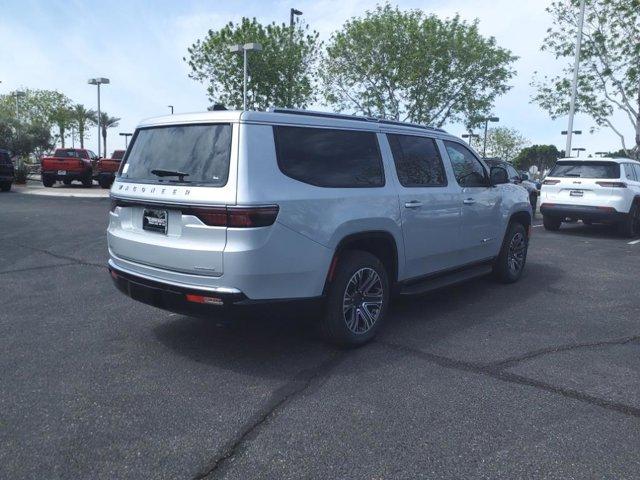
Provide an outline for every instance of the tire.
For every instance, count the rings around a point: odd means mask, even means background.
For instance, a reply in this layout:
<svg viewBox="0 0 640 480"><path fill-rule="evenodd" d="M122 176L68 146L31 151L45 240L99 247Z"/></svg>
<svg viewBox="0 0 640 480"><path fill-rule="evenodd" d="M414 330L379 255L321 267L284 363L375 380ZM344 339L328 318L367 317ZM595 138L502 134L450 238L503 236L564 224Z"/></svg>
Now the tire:
<svg viewBox="0 0 640 480"><path fill-rule="evenodd" d="M589 220L582 220L582 223L587 226L592 226L593 224L593 222Z"/></svg>
<svg viewBox="0 0 640 480"><path fill-rule="evenodd" d="M113 180L109 178L99 177L98 180L99 186L104 189L109 189L111 186L113 182Z"/></svg>
<svg viewBox="0 0 640 480"><path fill-rule="evenodd" d="M321 330L326 340L335 344L352 347L363 345L374 338L384 321L388 310L390 295L390 290L387 271L381 261L377 257L367 252L354 250L342 253L338 260L334 278L328 286L328 294L324 314L321 320ZM362 296L361 289L364 284L366 289L368 282L373 282L367 288L372 300L367 307L363 303L366 298ZM345 304L349 302L349 298L354 306L345 311Z"/></svg>
<svg viewBox="0 0 640 480"><path fill-rule="evenodd" d="M618 232L623 236L627 238L634 238L640 234L640 207L638 202L636 201L632 206L625 220L618 224Z"/></svg>
<svg viewBox="0 0 640 480"><path fill-rule="evenodd" d="M4 192L7 192L11 190L12 184L11 182L7 182L0 184L0 190Z"/></svg>
<svg viewBox="0 0 640 480"><path fill-rule="evenodd" d="M63 182L64 185L67 186L71 185L72 181L71 179L64 179Z"/></svg>
<svg viewBox="0 0 640 480"><path fill-rule="evenodd" d="M560 228L562 221L560 218L547 216L548 215L543 215L543 225L545 229L545 230L552 231L558 231Z"/></svg>
<svg viewBox="0 0 640 480"><path fill-rule="evenodd" d="M505 235L500 252L494 263L493 270L494 277L499 281L503 283L513 283L519 280L525 268L529 242L526 229L521 223L513 222L509 226Z"/></svg>
<svg viewBox="0 0 640 480"><path fill-rule="evenodd" d="M537 204L537 194L535 193L531 193L530 196L530 202L532 209L532 217L535 217Z"/></svg>
<svg viewBox="0 0 640 480"><path fill-rule="evenodd" d="M86 188L91 188L93 185L93 180L90 174L87 176L82 178L82 185Z"/></svg>
<svg viewBox="0 0 640 480"><path fill-rule="evenodd" d="M46 187L51 187L54 185L55 181L55 179L47 175L43 175L42 178L42 182L45 188Z"/></svg>

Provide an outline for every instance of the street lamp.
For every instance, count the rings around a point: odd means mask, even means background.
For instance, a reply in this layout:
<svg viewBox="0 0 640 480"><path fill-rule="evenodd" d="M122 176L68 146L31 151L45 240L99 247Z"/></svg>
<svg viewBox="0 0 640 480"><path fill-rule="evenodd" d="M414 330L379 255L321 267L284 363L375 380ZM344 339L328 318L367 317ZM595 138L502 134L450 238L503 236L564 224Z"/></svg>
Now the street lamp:
<svg viewBox="0 0 640 480"><path fill-rule="evenodd" d="M97 86L97 109L98 113L97 117L98 137L98 157L102 156L101 155L101 120L100 97L100 85L105 84L105 85L110 83L110 80L107 78L99 77L97 78L89 79L88 84ZM104 156L106 156L106 152L104 152Z"/></svg>
<svg viewBox="0 0 640 480"><path fill-rule="evenodd" d="M571 151L574 116L575 114L575 107L577 92L579 72L579 67L581 50L585 12L586 0L581 0L576 42L574 66L570 101L568 123L568 131L565 151L567 152Z"/></svg>
<svg viewBox="0 0 640 480"><path fill-rule="evenodd" d="M577 151L578 153L578 157L580 156L580 152L586 151L586 148L580 147L575 147L577 148L572 148L572 151Z"/></svg>
<svg viewBox="0 0 640 480"><path fill-rule="evenodd" d="M293 32L294 22L294 18L295 16L299 16L303 14L303 12L297 9L293 8L291 8L290 11L290 27L292 32Z"/></svg>
<svg viewBox="0 0 640 480"><path fill-rule="evenodd" d="M579 135L583 134L581 130L574 130L573 129L572 134ZM566 130L561 131L562 136L563 135L567 135L568 133L567 129Z"/></svg>
<svg viewBox="0 0 640 480"><path fill-rule="evenodd" d="M480 136L479 135L472 132L468 133L462 134L462 138L468 138L469 140L469 145L472 146L472 142L473 138L480 138Z"/></svg>
<svg viewBox="0 0 640 480"><path fill-rule="evenodd" d="M487 134L488 130L488 123L491 122L499 122L499 117L492 116L490 117L486 117L480 120L485 122L484 135L483 156L484 159L486 156Z"/></svg>
<svg viewBox="0 0 640 480"><path fill-rule="evenodd" d="M610 152L600 151L599 152L595 152L595 154L601 157L607 156L606 155Z"/></svg>
<svg viewBox="0 0 640 480"><path fill-rule="evenodd" d="M132 135L132 133L130 133L120 132L119 135L125 137L125 150L128 146L128 137L131 137Z"/></svg>
<svg viewBox="0 0 640 480"><path fill-rule="evenodd" d="M261 44L257 43L246 43L243 45L239 44L230 46L229 51L233 53L243 53L243 111L247 111L247 83L248 61L248 57L247 53L251 51L257 52L262 50Z"/></svg>
<svg viewBox="0 0 640 480"><path fill-rule="evenodd" d="M174 107L175 106L171 105L166 106L171 109L171 113L173 116L174 112Z"/></svg>

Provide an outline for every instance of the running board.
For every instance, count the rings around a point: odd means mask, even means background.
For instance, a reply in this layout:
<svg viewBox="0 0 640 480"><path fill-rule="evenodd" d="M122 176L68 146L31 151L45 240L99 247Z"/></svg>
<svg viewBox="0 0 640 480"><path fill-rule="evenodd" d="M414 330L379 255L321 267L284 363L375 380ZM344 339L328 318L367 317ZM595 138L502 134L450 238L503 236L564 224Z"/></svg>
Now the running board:
<svg viewBox="0 0 640 480"><path fill-rule="evenodd" d="M485 263L461 270L457 270L453 272L427 278L420 281L401 286L400 295L411 295L422 294L463 282L492 273L492 265Z"/></svg>

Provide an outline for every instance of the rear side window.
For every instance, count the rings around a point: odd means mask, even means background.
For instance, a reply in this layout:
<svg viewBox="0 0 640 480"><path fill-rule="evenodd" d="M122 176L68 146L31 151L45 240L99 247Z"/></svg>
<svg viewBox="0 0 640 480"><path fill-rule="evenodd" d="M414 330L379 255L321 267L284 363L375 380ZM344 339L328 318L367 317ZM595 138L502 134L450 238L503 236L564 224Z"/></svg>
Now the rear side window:
<svg viewBox="0 0 640 480"><path fill-rule="evenodd" d="M636 174L637 180L640 181L640 165L634 164L633 166Z"/></svg>
<svg viewBox="0 0 640 480"><path fill-rule="evenodd" d="M628 180L635 181L637 180L636 175L633 164L626 163L628 164L624 164L625 175Z"/></svg>
<svg viewBox="0 0 640 480"><path fill-rule="evenodd" d="M205 125L179 125L147 128L139 129L134 136L129 153L121 170L120 178L135 181L159 183L190 184L220 187L226 185L229 172L232 132L231 124L209 124Z"/></svg>
<svg viewBox="0 0 640 480"><path fill-rule="evenodd" d="M447 182L443 164L434 139L422 137L405 135L387 134L393 155L399 182L406 187L423 187L446 186Z"/></svg>
<svg viewBox="0 0 640 480"><path fill-rule="evenodd" d="M290 178L319 187L349 188L380 187L385 185L383 166L376 134L371 132L316 128L280 126L273 126L278 165L281 171Z"/></svg>
<svg viewBox="0 0 640 480"><path fill-rule="evenodd" d="M557 163L548 175L550 177L565 177L609 179L616 179L620 178L620 166L617 162L595 161L565 161Z"/></svg>

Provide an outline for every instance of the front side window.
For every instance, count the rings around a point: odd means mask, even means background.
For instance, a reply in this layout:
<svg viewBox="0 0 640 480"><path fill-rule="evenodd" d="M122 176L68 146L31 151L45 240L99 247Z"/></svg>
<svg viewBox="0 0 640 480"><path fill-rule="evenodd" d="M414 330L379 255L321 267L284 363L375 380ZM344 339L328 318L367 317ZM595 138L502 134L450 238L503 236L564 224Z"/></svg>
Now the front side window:
<svg viewBox="0 0 640 480"><path fill-rule="evenodd" d="M385 185L383 166L376 135L372 132L303 127L273 126L278 164L281 171L290 178L319 187L349 188L380 187Z"/></svg>
<svg viewBox="0 0 640 480"><path fill-rule="evenodd" d="M635 171L637 180L640 181L640 165L634 164L633 167Z"/></svg>
<svg viewBox="0 0 640 480"><path fill-rule="evenodd" d="M488 186L488 181L485 169L480 162L471 151L464 146L458 143L449 141L445 141L444 143L453 168L455 177L459 185L463 187L484 187Z"/></svg>
<svg viewBox="0 0 640 480"><path fill-rule="evenodd" d="M506 165L506 167L509 177L512 182L520 181L521 177L519 173L510 165Z"/></svg>
<svg viewBox="0 0 640 480"><path fill-rule="evenodd" d="M205 125L179 125L156 127L139 129L133 137L130 150L121 169L120 177L126 180L159 183L192 184L219 187L226 185L228 179L231 149L232 129L231 124L207 124Z"/></svg>
<svg viewBox="0 0 640 480"><path fill-rule="evenodd" d="M386 134L392 151L399 181L403 187L423 187L446 186L447 182L443 164L434 139L415 136L391 134Z"/></svg>

